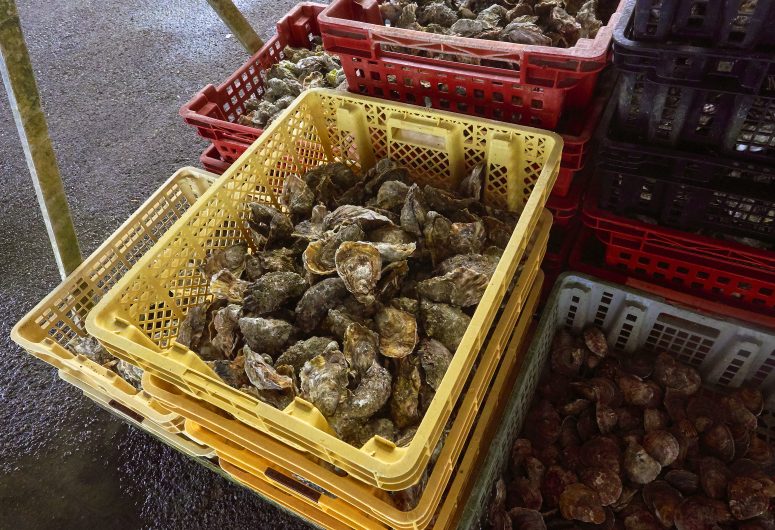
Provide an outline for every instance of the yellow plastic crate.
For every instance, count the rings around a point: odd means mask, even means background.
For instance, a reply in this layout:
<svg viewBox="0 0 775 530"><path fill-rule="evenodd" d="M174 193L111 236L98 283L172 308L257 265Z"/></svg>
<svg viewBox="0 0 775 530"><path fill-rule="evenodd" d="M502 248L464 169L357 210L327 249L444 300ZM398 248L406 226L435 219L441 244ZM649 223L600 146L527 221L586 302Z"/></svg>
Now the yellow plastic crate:
<svg viewBox="0 0 775 530"><path fill-rule="evenodd" d="M87 329L115 355L129 361L229 413L241 421L288 444L330 462L358 479L384 489L399 490L416 483L441 435L540 216L559 169L562 140L553 133L327 90L310 90L300 96L104 298L87 317ZM285 175L301 174L325 162L341 161L363 171L385 155L410 168L419 183L452 188L478 163L485 164L484 203L521 212L515 230L441 384L410 445L402 448L376 436L359 449L333 436L323 415L311 404L297 397L285 410L278 410L226 384L193 352L174 341L188 309L211 299L208 281L198 270L209 253L240 242L252 243L247 226L250 202L261 202L278 207Z"/></svg>
<svg viewBox="0 0 775 530"><path fill-rule="evenodd" d="M83 394L105 410L127 422L156 437L173 448L189 456L196 458L211 458L215 456L214 450L193 440L183 432L173 433L153 422L149 421L135 413L116 407L114 402L108 397L93 387L83 379L83 373L65 368L58 371L60 378L83 392Z"/></svg>
<svg viewBox="0 0 775 530"><path fill-rule="evenodd" d="M98 300L131 268L188 209L215 179L216 175L193 168L187 167L179 170L171 177L120 227L90 256L46 297L15 325L10 337L31 354L80 380L105 397L113 409L119 409L125 414L143 418L172 433L182 432L184 419L162 406L144 391L139 391L114 372L69 349L69 343L73 338L86 336L85 322L87 314Z"/></svg>
<svg viewBox="0 0 775 530"><path fill-rule="evenodd" d="M476 372L471 377L467 391L462 398L437 462L431 471L424 493L416 507L410 511L401 511L385 498L385 492L354 479L338 474L263 434L210 408L207 404L188 396L156 377L147 375L143 381L150 392L186 418L186 431L189 436L214 449L220 459L254 475L262 481L279 482L279 486L306 497L310 482L327 494L316 498L315 502L321 511L337 514L338 519L358 528L422 529L428 526L445 498L450 502L464 504L464 498L453 500L445 492L448 486L458 488L467 482L462 470L472 470L465 464L479 454L481 447L467 443L476 418L481 409L481 419L477 424L478 438L500 404L509 393L508 389L501 391L508 376L515 375L519 359L515 352L535 311L543 282L543 273L538 270L526 301L516 294L511 296L498 321L489 335ZM302 477L307 485L289 477L293 475ZM449 486L454 476L460 485ZM458 467L462 452L472 456L463 457Z"/></svg>
<svg viewBox="0 0 775 530"><path fill-rule="evenodd" d="M271 499L316 524L327 525L333 517L337 523L326 528L374 529L401 528L423 529L432 524L435 529L455 529L478 470L478 464L487 453L488 441L497 429L499 421L522 362L524 350L529 343L529 328L540 296L543 279L542 272L536 280L527 304L516 326L510 327L507 334L508 343L497 375L486 397L473 434L456 437L464 431L462 417L455 420L417 507L409 512L401 512L384 499L385 493L365 486L349 478L341 477L321 466L313 463L296 452L286 449L282 458L277 458L273 452L253 451L272 441L257 432L248 444L243 438L228 438L218 433L219 427L210 428L186 419L186 432L214 448L223 469L247 486L263 495L270 495L269 487L279 489L292 498L287 502L277 498ZM446 471L447 463L457 459L453 454L465 448L465 453L451 481ZM458 414L464 414L465 402L475 398L466 396ZM303 461L302 465L286 467L287 463L298 464ZM478 383L475 376L470 388ZM488 349L494 349L492 343L488 343Z"/></svg>

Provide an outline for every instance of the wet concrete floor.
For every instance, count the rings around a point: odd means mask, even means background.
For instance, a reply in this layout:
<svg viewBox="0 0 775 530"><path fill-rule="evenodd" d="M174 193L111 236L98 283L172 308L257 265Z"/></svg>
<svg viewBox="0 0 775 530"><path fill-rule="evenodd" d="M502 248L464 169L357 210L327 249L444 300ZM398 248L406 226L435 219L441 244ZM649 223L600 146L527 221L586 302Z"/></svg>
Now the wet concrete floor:
<svg viewBox="0 0 775 530"><path fill-rule="evenodd" d="M53 368L25 353L8 339L12 325L60 282L5 93L0 88L0 529L77 528L295 529L307 526L98 408L77 390L59 380ZM204 0L140 0L125 2L89 0L16 0L83 254L88 255L180 166L195 165L205 145L178 115L179 107L208 82L218 84L248 57ZM296 3L291 0L244 0L236 2L263 38L273 34L275 22Z"/></svg>

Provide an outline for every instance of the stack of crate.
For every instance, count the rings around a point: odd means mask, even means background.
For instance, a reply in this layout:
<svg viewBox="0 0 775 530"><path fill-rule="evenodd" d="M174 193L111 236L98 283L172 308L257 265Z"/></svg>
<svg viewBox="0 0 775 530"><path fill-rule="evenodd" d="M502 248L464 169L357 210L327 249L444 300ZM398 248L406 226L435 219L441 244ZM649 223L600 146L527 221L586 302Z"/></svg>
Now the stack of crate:
<svg viewBox="0 0 775 530"><path fill-rule="evenodd" d="M572 267L623 282L639 284L684 302L771 325L775 324L775 127L775 58L772 34L767 31L775 20L775 2L630 0L614 35L614 62L619 75L618 86L602 120L597 166L584 206L585 231L573 252Z"/></svg>

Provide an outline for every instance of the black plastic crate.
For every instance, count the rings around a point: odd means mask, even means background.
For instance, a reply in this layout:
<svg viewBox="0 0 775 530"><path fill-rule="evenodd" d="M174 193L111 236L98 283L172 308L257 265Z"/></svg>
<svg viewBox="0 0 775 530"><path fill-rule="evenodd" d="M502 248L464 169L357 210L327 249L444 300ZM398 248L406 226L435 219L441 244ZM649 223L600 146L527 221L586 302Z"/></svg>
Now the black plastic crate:
<svg viewBox="0 0 775 530"><path fill-rule="evenodd" d="M621 89L618 93L617 129L628 140L635 142L644 141L650 144L690 150L700 153L718 153L754 162L771 163L775 161L775 97L747 95L654 82L642 73L622 72L619 81Z"/></svg>
<svg viewBox="0 0 775 530"><path fill-rule="evenodd" d="M714 47L748 49L775 45L775 36L770 28L775 22L775 0L636 0L634 10L632 29L632 35L635 40L667 42L684 42L702 46Z"/></svg>
<svg viewBox="0 0 775 530"><path fill-rule="evenodd" d="M691 232L754 238L769 244L775 244L775 167L765 164L747 162L719 155L694 153L624 140L617 123L617 100L613 98L603 117L599 155L595 169L595 191L601 208L617 214L657 223L661 225ZM618 92L626 92L626 86L620 86Z"/></svg>
<svg viewBox="0 0 775 530"><path fill-rule="evenodd" d="M775 0L759 0L757 6L770 9L760 32L759 46L751 50L719 47L727 41L710 37L706 46L672 42L656 42L640 40L635 33L637 21L635 7L658 2L660 0L631 0L614 30L613 49L613 62L622 71L647 74L652 81L727 92L767 96L775 96L775 17ZM662 0L663 4L671 1L677 4L703 4L710 10L711 0L689 2L678 0Z"/></svg>

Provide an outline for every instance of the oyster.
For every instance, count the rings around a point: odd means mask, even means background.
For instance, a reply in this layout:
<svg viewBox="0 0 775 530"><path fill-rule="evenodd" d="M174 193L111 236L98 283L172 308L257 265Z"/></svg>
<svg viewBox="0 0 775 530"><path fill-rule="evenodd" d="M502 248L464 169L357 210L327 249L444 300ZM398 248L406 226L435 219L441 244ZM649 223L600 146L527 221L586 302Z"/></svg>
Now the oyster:
<svg viewBox="0 0 775 530"><path fill-rule="evenodd" d="M308 339L298 341L287 349L277 357L276 362L277 366L286 365L293 367L296 372L300 372L306 362L319 355L325 355L339 349L338 343L330 338L313 336Z"/></svg>
<svg viewBox="0 0 775 530"><path fill-rule="evenodd" d="M418 353L425 377L426 382L433 390L437 390L452 360L452 355L448 349L440 342L434 339L424 339L420 342Z"/></svg>
<svg viewBox="0 0 775 530"><path fill-rule="evenodd" d="M470 254L460 254L444 261L438 268L443 274L417 283L417 291L422 297L435 302L445 303L461 307L465 307L478 304L488 285L497 265L497 261L480 255Z"/></svg>
<svg viewBox="0 0 775 530"><path fill-rule="evenodd" d="M281 212L270 206L259 203L250 203L249 207L251 211L250 227L262 236L266 238L265 248L269 249L281 246L289 241L293 231L293 226L289 217Z"/></svg>
<svg viewBox="0 0 775 530"><path fill-rule="evenodd" d="M437 265L447 258L456 254L480 254L485 240L485 230L483 220L467 223L453 223L443 215L431 210L426 216L426 220L423 231L426 246L430 251L433 264Z"/></svg>
<svg viewBox="0 0 775 530"><path fill-rule="evenodd" d="M453 217L467 211L467 209L476 204L476 200L470 197L462 198L438 188L427 185L423 188L423 195L428 205L428 209L449 217ZM474 221L477 219L469 217L466 221Z"/></svg>
<svg viewBox="0 0 775 530"><path fill-rule="evenodd" d="M239 277L245 269L247 253L247 245L244 243L239 243L223 249L222 249L211 254L207 259L204 265L203 269L206 276L211 277L215 274L224 269L228 270L234 277Z"/></svg>
<svg viewBox="0 0 775 530"><path fill-rule="evenodd" d="M347 362L343 354L338 350L328 350L323 354L315 357L305 363L299 374L301 396L315 406L326 417L331 416L336 412L337 408L347 397L348 371Z"/></svg>
<svg viewBox="0 0 775 530"><path fill-rule="evenodd" d="M344 334L343 349L344 355L350 368L354 374L356 382L359 382L366 373L377 360L379 348L379 342L380 338L377 334L360 324L356 323L351 323L346 329Z"/></svg>
<svg viewBox="0 0 775 530"><path fill-rule="evenodd" d="M394 442L396 437L396 430L395 426L391 420L387 418L377 418L371 420L358 429L354 443L355 446L360 447L367 443L373 437L378 436L386 440Z"/></svg>
<svg viewBox="0 0 775 530"><path fill-rule="evenodd" d="M244 295L249 285L249 283L236 277L232 273L225 269L223 269L211 277L210 282L210 290L214 297L226 300L230 303L242 304Z"/></svg>
<svg viewBox="0 0 775 530"><path fill-rule="evenodd" d="M303 254L303 262L306 270L317 275L328 275L336 272L335 255L342 243L358 241L365 237L365 232L356 224L351 224L340 227L337 231L327 232L321 239L310 242Z"/></svg>
<svg viewBox="0 0 775 530"><path fill-rule="evenodd" d="M241 306L234 304L230 304L215 312L212 321L212 345L221 352L225 358L230 359L234 357L234 352L238 339L237 333L239 329L238 321L241 316Z"/></svg>
<svg viewBox="0 0 775 530"><path fill-rule="evenodd" d="M420 417L419 404L419 393L421 385L421 378L419 368L419 360L415 355L398 359L398 372L393 384L392 394L390 398L390 404L391 418L396 426L402 429L417 423Z"/></svg>
<svg viewBox="0 0 775 530"><path fill-rule="evenodd" d="M498 36L499 40L516 43L523 44L547 46L552 45L552 39L544 34L540 27L531 22L517 18L504 27Z"/></svg>
<svg viewBox="0 0 775 530"><path fill-rule="evenodd" d="M303 277L294 272L268 272L249 286L245 292L243 306L244 311L260 316L277 310L291 300L298 300L304 293L307 287L307 282Z"/></svg>
<svg viewBox="0 0 775 530"><path fill-rule="evenodd" d="M235 388L239 388L250 384L250 380L246 372L245 365L245 355L240 355L233 360L220 359L213 361L207 361L208 366L225 382L229 385Z"/></svg>
<svg viewBox="0 0 775 530"><path fill-rule="evenodd" d="M428 207L422 190L415 184L408 189L405 201L400 214L400 220L401 228L407 232L416 236L422 235L428 213Z"/></svg>
<svg viewBox="0 0 775 530"><path fill-rule="evenodd" d="M381 276L382 260L379 251L373 246L367 243L346 241L340 245L335 255L336 270L349 292L361 303L369 304L375 301L374 291Z"/></svg>
<svg viewBox="0 0 775 530"><path fill-rule="evenodd" d="M281 352L287 343L294 331L294 326L284 320L258 317L243 317L238 320L240 330L245 339L247 347L255 351L273 356Z"/></svg>
<svg viewBox="0 0 775 530"><path fill-rule="evenodd" d="M295 174L287 176L283 185L283 191L282 198L283 204L287 207L289 212L294 219L304 219L309 217L315 204L315 198L314 194L305 181Z"/></svg>
<svg viewBox="0 0 775 530"><path fill-rule="evenodd" d="M265 360L263 356L254 351L247 345L243 348L244 360L244 369L250 382L259 390L271 390L282 391L293 390L293 379L286 375L282 375L276 371L274 367Z"/></svg>
<svg viewBox="0 0 775 530"><path fill-rule="evenodd" d="M324 228L327 230L335 230L344 224L358 224L364 231L373 230L383 226L393 224L390 218L369 208L358 206L348 204L337 208L326 216L324 220Z"/></svg>
<svg viewBox="0 0 775 530"><path fill-rule="evenodd" d="M411 354L418 342L418 335L417 322L414 316L410 314L390 306L385 306L375 315L375 321L379 335L379 349L383 356L394 358L403 358Z"/></svg>
<svg viewBox="0 0 775 530"><path fill-rule="evenodd" d="M120 359L116 365L116 372L125 380L137 389L142 388L142 382L143 370L136 366Z"/></svg>
<svg viewBox="0 0 775 530"><path fill-rule="evenodd" d="M423 299L420 304L420 311L424 328L427 335L432 338L439 340L449 351L454 353L459 345L470 323L471 318L459 309L449 305L430 302Z"/></svg>
<svg viewBox="0 0 775 530"><path fill-rule="evenodd" d="M372 205L385 210L398 211L402 208L409 190L409 186L405 182L394 180L390 180L384 182L380 187L374 200Z"/></svg>
<svg viewBox="0 0 775 530"><path fill-rule="evenodd" d="M388 401L391 396L391 390L392 378L389 371L383 367L375 360L364 372L358 385L340 404L336 412L337 417L362 420L368 419L378 412ZM401 427L398 423L394 425Z"/></svg>
<svg viewBox="0 0 775 530"><path fill-rule="evenodd" d="M247 257L246 262L246 275L249 280L255 281L268 272L299 272L294 253L291 249L281 248L279 249L261 251Z"/></svg>
<svg viewBox="0 0 775 530"><path fill-rule="evenodd" d="M98 364L103 365L113 360L113 356L106 350L98 340L88 335L83 337L76 336L68 343L68 347L77 355L83 355ZM192 322L187 318L181 325L181 330L183 330L183 325L186 324L188 330L191 330ZM192 331L187 331L188 337L188 343L184 344L178 337L178 342L190 348L189 344ZM189 315L198 307L194 307L189 310Z"/></svg>
<svg viewBox="0 0 775 530"><path fill-rule="evenodd" d="M416 243L398 243L376 242L374 243L368 243L372 246L377 249L382 259L383 263L390 263L407 259L416 251Z"/></svg>
<svg viewBox="0 0 775 530"><path fill-rule="evenodd" d="M391 299L400 293L403 284L406 277L410 273L409 263L405 260L392 262L382 270L380 282L379 280L376 291L378 298L384 302Z"/></svg>
<svg viewBox="0 0 775 530"><path fill-rule="evenodd" d="M339 305L343 299L347 296L348 291L344 283L341 278L327 278L313 285L306 291L297 305L295 310L296 316L296 321L303 332L308 333L314 330L326 316L329 310Z"/></svg>
<svg viewBox="0 0 775 530"><path fill-rule="evenodd" d="M401 227L393 225L386 225L377 229L370 231L368 235L369 240L376 243L389 243L397 245L415 243L415 236L407 232Z"/></svg>

